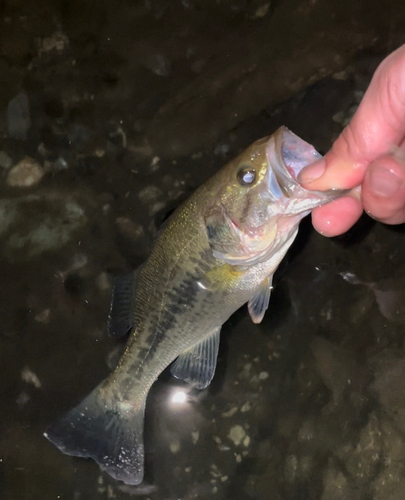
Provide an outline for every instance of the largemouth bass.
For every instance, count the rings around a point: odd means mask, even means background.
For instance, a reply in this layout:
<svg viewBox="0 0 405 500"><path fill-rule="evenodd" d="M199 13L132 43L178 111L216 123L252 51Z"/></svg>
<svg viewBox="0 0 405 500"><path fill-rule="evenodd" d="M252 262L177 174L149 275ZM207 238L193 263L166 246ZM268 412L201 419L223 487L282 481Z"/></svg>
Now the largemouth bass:
<svg viewBox="0 0 405 500"><path fill-rule="evenodd" d="M166 221L147 260L138 271L115 281L109 324L110 333L121 336L131 333L126 349L113 373L97 387L81 403L48 429L45 436L67 455L92 458L112 477L134 486L142 482L144 469L143 420L146 399L150 388L161 372L172 362L171 373L201 390L210 384L215 371L221 326L238 309L247 302L251 319L257 324L261 321L269 303L273 274L296 236L300 220L313 209L338 197L340 192L313 192L305 190L296 180L301 169L321 157L313 147L282 126L271 136L256 142L207 181L181 206Z"/></svg>

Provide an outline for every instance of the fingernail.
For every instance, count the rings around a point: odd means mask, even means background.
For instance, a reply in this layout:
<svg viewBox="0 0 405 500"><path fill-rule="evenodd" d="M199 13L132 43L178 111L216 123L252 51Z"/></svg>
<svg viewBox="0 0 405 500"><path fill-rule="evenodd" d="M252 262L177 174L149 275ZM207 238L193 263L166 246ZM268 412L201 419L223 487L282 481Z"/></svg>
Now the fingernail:
<svg viewBox="0 0 405 500"><path fill-rule="evenodd" d="M390 197L396 194L403 184L403 180L390 170L380 167L376 166L371 169L370 176L370 186L374 193L380 196L386 197Z"/></svg>
<svg viewBox="0 0 405 500"><path fill-rule="evenodd" d="M302 184L308 184L322 176L325 170L325 164L324 160L319 160L306 167L299 173L298 178L298 182Z"/></svg>

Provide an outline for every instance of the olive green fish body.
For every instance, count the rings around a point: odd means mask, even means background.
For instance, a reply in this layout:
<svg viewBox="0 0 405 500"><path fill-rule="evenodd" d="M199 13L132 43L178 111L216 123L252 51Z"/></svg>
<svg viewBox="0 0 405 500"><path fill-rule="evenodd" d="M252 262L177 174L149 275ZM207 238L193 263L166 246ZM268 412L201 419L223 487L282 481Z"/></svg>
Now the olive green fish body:
<svg viewBox="0 0 405 500"><path fill-rule="evenodd" d="M301 168L321 157L316 151L285 128L281 128L272 136L256 142L199 188L165 223L147 260L137 273L116 281L110 319L110 330L118 335L132 332L126 349L115 370L80 404L47 431L46 436L66 454L92 458L112 476L129 484L139 484L143 477L143 418L146 399L150 387L162 371L175 360L171 368L173 375L201 389L209 384L214 374L221 325L246 302L253 321L260 322L269 303L272 275L296 236L300 219L313 208L334 199L339 193L308 192L295 180Z"/></svg>
<svg viewBox="0 0 405 500"><path fill-rule="evenodd" d="M204 216L207 210L207 198L221 181L219 174L199 189L167 222L138 278L134 317L135 328L124 354L115 372L111 378L114 391L118 380L123 379L128 380L128 387L120 383L121 397L142 403L150 387L160 373L178 356L221 326L236 310L249 301L265 279L273 273L283 255L278 255L277 262L268 259L255 265L247 266L230 265L214 257L209 243Z"/></svg>

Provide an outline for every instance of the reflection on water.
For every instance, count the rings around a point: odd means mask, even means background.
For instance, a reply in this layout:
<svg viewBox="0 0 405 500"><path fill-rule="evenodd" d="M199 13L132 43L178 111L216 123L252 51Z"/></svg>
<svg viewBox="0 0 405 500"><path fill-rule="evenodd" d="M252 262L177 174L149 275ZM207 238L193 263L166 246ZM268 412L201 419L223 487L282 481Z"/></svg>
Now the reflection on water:
<svg viewBox="0 0 405 500"><path fill-rule="evenodd" d="M405 264L403 228L389 228L365 218L348 234L330 241L313 232L309 220L304 221L299 237L276 275L269 309L261 325L253 325L245 309L237 312L223 328L216 376L207 391L197 391L163 373L150 392L146 412L146 481L139 487L124 486L103 474L94 462L64 456L42 436L47 426L79 401L114 367L124 344L105 336L112 278L139 265L148 253L160 222L179 201L243 147L284 124L324 152L353 113L379 60L402 41L403 10L393 2L339 2L261 2L188 0L171 5L164 1L123 3L119 7L71 1L60 12L55 4L28 8L6 2L2 10L0 148L0 401L0 498L6 500L130 498L137 495L153 500L202 499L315 500L402 500L405 483L405 397L404 312ZM351 59L351 49L375 47Z"/></svg>

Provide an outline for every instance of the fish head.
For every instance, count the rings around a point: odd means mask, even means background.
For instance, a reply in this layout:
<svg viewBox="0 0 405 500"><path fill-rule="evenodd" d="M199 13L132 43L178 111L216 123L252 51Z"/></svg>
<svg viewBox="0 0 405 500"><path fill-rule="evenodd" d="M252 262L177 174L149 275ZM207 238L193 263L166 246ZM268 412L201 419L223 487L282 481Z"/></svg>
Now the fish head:
<svg viewBox="0 0 405 500"><path fill-rule="evenodd" d="M276 252L286 242L291 242L297 231L300 220L313 209L341 196L342 191L332 190L324 192L307 190L301 186L297 179L301 169L323 157L311 145L301 139L285 127L281 127L272 136L256 141L237 158L228 164L221 173L219 181L220 189L206 219L209 239L215 255L232 264L257 262L258 258L267 258L271 251Z"/></svg>

